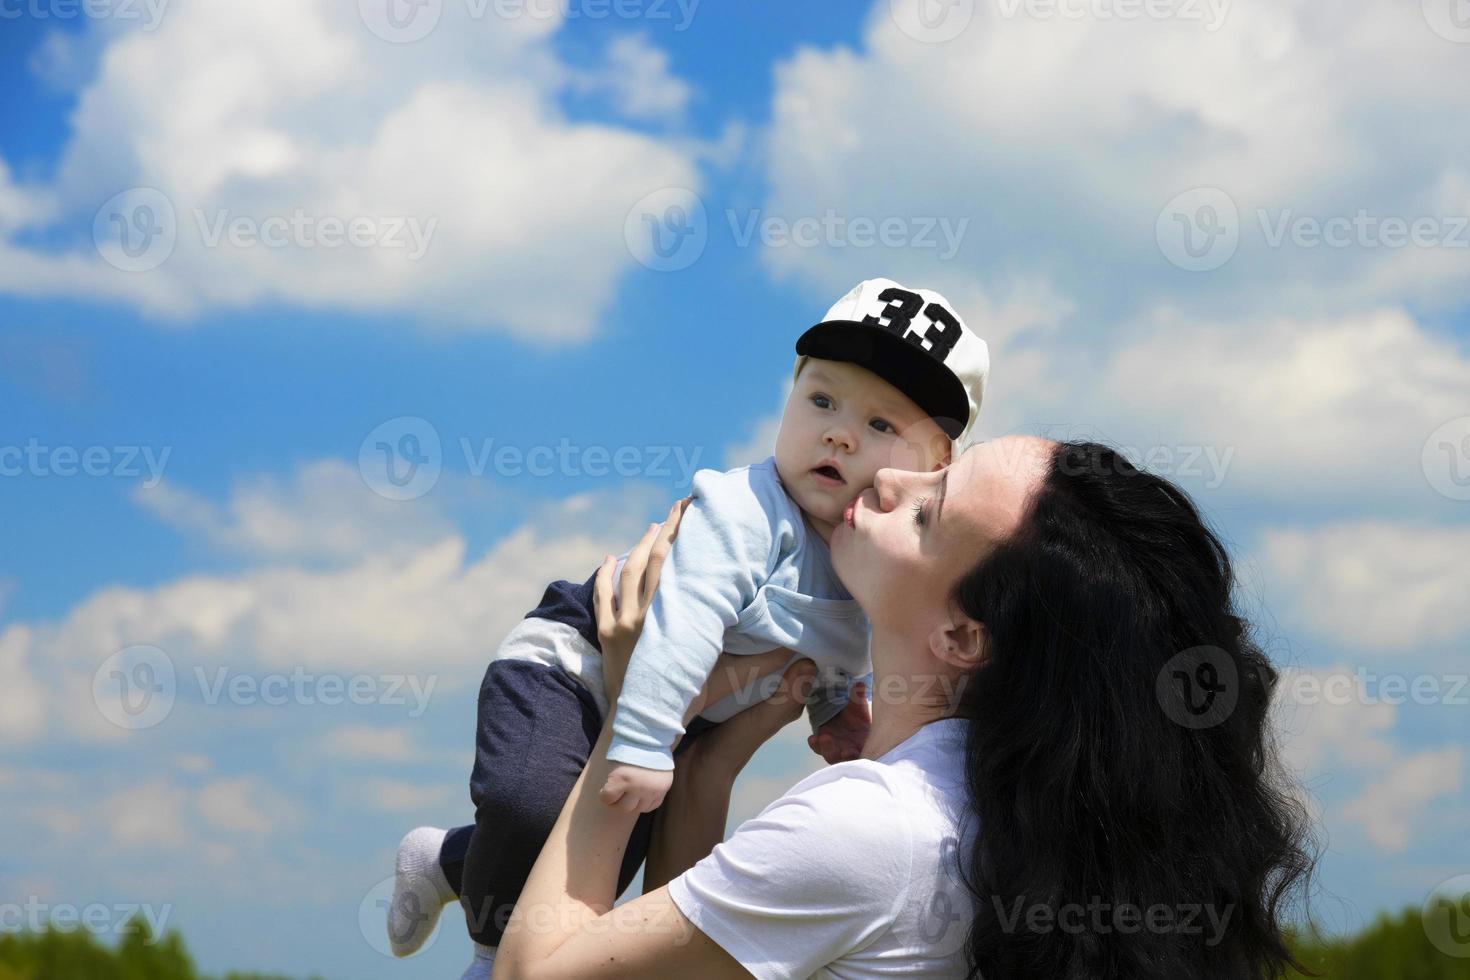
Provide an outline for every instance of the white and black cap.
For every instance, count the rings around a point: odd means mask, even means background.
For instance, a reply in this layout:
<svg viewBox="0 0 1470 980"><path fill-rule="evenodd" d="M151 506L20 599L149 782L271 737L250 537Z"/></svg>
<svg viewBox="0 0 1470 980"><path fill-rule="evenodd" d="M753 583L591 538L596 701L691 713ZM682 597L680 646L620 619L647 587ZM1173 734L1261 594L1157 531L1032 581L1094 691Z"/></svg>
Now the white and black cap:
<svg viewBox="0 0 1470 980"><path fill-rule="evenodd" d="M854 363L874 373L897 388L937 422L943 431L962 448L978 416L989 371L989 357L987 343L967 328L950 303L933 290L908 288L883 277L860 282L830 308L825 317L797 340L795 373L799 374L806 357Z"/></svg>

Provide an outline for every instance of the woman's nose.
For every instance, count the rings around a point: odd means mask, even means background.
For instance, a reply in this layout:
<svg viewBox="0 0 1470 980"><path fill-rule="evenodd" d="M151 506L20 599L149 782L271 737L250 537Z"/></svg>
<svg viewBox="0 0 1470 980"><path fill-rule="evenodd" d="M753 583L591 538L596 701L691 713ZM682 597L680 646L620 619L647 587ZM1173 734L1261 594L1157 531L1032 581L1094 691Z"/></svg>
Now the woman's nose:
<svg viewBox="0 0 1470 980"><path fill-rule="evenodd" d="M876 472L874 478L874 488L877 494L879 505L882 511L886 512L890 511L896 507L901 497L901 488L898 477L898 471L891 468L883 468Z"/></svg>

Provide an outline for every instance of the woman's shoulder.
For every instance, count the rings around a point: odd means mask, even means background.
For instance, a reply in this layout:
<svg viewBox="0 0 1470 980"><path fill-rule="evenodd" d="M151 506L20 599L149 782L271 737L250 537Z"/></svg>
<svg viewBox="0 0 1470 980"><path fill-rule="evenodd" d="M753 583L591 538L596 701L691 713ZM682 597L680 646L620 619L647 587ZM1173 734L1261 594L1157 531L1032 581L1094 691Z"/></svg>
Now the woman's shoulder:
<svg viewBox="0 0 1470 980"><path fill-rule="evenodd" d="M951 832L956 801L946 786L933 781L923 769L890 762L862 759L832 764L804 778L770 806L796 806L812 812L813 819L851 841L868 842L892 848L898 839L913 842L940 837Z"/></svg>

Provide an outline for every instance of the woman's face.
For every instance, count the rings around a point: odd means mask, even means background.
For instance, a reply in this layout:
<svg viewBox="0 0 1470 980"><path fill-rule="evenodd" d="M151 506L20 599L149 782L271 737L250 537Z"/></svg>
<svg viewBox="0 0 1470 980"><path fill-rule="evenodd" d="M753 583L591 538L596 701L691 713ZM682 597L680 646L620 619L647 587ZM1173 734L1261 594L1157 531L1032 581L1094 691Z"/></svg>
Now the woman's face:
<svg viewBox="0 0 1470 980"><path fill-rule="evenodd" d="M1043 480L1054 443L1037 437L1009 436L971 447L948 468L926 473L879 469L872 488L858 494L831 535L833 566L847 589L860 602L875 627L901 633L925 633L941 617L948 616L949 596L958 579L1017 528L1030 495Z"/></svg>

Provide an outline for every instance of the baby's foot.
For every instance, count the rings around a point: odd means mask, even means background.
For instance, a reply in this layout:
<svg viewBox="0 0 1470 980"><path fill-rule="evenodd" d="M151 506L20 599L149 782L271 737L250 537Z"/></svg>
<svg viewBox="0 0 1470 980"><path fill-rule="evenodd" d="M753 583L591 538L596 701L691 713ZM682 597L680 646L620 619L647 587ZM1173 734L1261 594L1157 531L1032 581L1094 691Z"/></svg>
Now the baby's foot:
<svg viewBox="0 0 1470 980"><path fill-rule="evenodd" d="M496 949L474 943L474 958L469 966L461 976L460 980L490 980L493 970Z"/></svg>
<svg viewBox="0 0 1470 980"><path fill-rule="evenodd" d="M387 922L387 933L394 956L408 956L419 949L432 934L444 906L456 897L439 864L439 853L447 832L441 828L419 827L406 834L398 846L395 865L395 884Z"/></svg>

